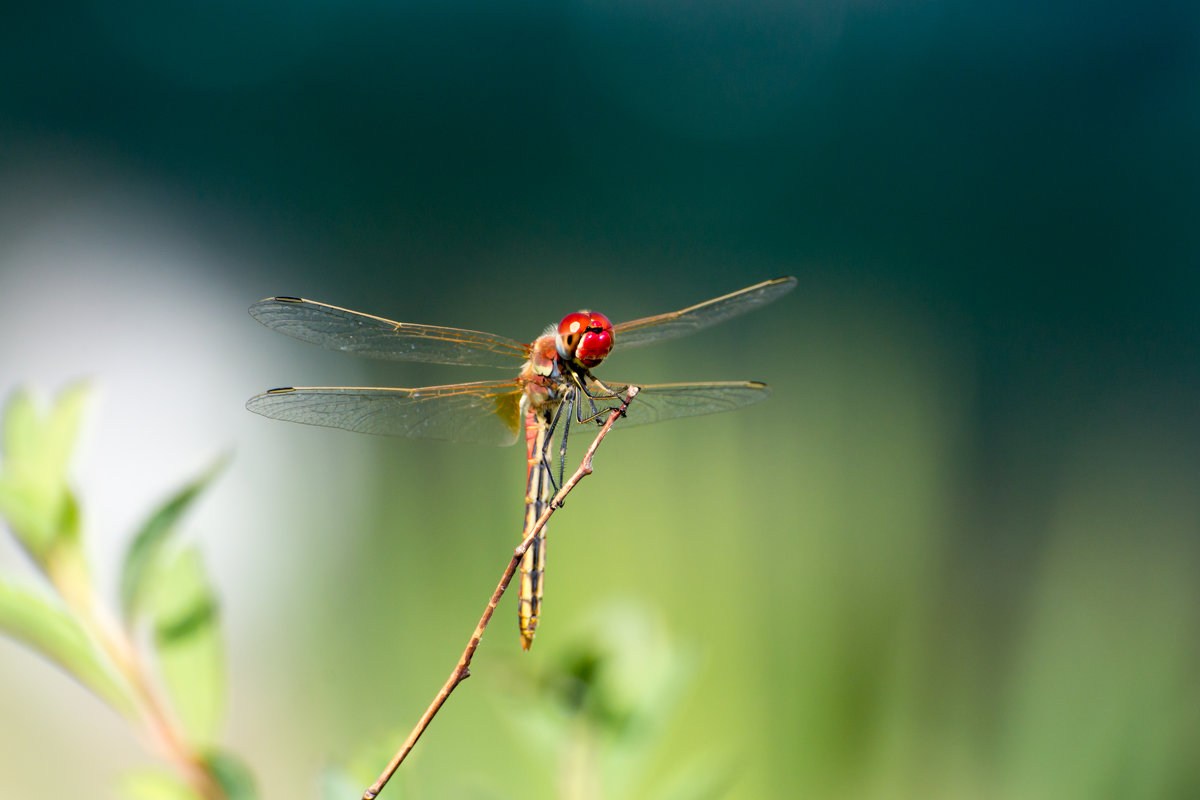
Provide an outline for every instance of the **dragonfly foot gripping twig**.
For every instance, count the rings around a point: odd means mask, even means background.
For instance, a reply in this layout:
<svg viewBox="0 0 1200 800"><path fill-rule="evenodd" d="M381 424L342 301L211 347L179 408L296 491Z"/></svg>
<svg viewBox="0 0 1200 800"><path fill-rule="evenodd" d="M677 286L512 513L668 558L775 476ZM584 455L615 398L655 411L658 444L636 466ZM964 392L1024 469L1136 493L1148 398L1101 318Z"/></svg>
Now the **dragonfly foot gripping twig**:
<svg viewBox="0 0 1200 800"><path fill-rule="evenodd" d="M374 800L406 757L454 689L470 675L469 665L495 609L513 577L526 551L544 528L553 512L562 506L562 501L580 480L593 472L592 459L598 447L618 419L624 416L626 408L638 393L638 386L629 386L627 397L618 408L611 409L607 420L586 452L579 467L561 487L532 528L526 531L524 539L517 547L498 585L490 599L458 662L450 675L392 760L374 784L363 793L363 800Z"/></svg>

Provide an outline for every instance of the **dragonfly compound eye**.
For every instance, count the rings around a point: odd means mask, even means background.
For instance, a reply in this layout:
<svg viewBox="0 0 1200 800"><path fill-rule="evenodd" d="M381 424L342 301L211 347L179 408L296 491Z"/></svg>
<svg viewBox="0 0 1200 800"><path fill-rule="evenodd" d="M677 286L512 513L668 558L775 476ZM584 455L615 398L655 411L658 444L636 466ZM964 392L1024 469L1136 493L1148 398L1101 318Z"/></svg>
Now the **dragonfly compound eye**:
<svg viewBox="0 0 1200 800"><path fill-rule="evenodd" d="M556 343L557 351L560 357L568 361L574 358L576 349L584 335L590 322L590 316L583 312L577 312L566 315L558 325Z"/></svg>
<svg viewBox="0 0 1200 800"><path fill-rule="evenodd" d="M556 346L559 356L567 360L576 361L588 368L598 365L613 347L612 326L607 317L596 312L576 312L565 316L558 326Z"/></svg>
<svg viewBox="0 0 1200 800"><path fill-rule="evenodd" d="M575 357L580 363L589 368L596 366L611 352L614 342L611 323L606 316L597 312L588 313L589 323L582 337L575 350Z"/></svg>

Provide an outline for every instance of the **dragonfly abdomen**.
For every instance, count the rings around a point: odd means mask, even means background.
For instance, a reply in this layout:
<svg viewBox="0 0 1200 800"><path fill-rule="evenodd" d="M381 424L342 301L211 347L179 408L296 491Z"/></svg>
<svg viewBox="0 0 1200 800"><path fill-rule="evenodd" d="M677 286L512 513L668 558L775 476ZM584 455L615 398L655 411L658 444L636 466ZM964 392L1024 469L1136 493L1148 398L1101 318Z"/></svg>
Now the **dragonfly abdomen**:
<svg viewBox="0 0 1200 800"><path fill-rule="evenodd" d="M525 417L527 448L527 481L525 501L524 539L545 510L552 496L549 468L546 460L550 427L537 410L527 409ZM520 567L519 624L522 649L529 649L536 633L544 590L544 575L546 563L546 532L544 527L525 552Z"/></svg>

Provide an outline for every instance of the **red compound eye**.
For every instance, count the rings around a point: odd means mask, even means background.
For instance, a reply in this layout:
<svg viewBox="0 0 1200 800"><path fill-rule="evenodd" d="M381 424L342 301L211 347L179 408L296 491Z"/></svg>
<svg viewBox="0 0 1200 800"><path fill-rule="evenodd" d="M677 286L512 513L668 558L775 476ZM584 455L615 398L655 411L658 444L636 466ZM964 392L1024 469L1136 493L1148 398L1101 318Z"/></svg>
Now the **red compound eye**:
<svg viewBox="0 0 1200 800"><path fill-rule="evenodd" d="M559 324L557 333L562 338L581 337L583 333L590 323L590 317L587 313L581 312L575 312L565 316Z"/></svg>
<svg viewBox="0 0 1200 800"><path fill-rule="evenodd" d="M597 312L590 312L590 323L576 349L575 356L584 366L590 368L596 366L611 352L614 342L612 331L612 324L606 316Z"/></svg>
<svg viewBox="0 0 1200 800"><path fill-rule="evenodd" d="M569 360L574 360L588 368L598 365L609 353L613 346L612 325L606 316L597 312L575 312L564 317L558 326L557 349L560 357Z"/></svg>

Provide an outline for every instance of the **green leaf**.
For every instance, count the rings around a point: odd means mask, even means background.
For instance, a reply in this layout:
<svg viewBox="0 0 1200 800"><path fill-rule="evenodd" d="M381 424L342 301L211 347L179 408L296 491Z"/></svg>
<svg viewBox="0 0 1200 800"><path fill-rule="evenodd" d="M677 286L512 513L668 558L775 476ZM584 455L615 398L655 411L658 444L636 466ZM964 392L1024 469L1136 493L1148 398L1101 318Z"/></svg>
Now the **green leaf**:
<svg viewBox="0 0 1200 800"><path fill-rule="evenodd" d="M207 470L172 496L146 520L131 543L124 560L121 582L121 600L122 612L127 622L133 623L155 578L156 572L163 568L165 546L177 528L179 521L192 504L224 468L228 459L222 456Z"/></svg>
<svg viewBox="0 0 1200 800"><path fill-rule="evenodd" d="M3 447L6 464L26 463L36 458L38 433L40 429L40 423L32 397L27 390L19 389L10 396L4 411L3 428Z"/></svg>
<svg viewBox="0 0 1200 800"><path fill-rule="evenodd" d="M4 458L0 474L0 512L23 545L39 563L44 564L54 547L77 542L79 533L78 510L68 488L66 472L88 395L84 384L77 384L62 391L44 419L40 418L28 392L18 390L9 398L0 423Z"/></svg>
<svg viewBox="0 0 1200 800"><path fill-rule="evenodd" d="M217 601L208 581L199 550L193 546L184 550L162 569L147 603L155 622L154 640L161 672L181 724L195 745L210 744L222 719L225 693L224 650L220 635Z"/></svg>
<svg viewBox="0 0 1200 800"><path fill-rule="evenodd" d="M8 473L0 473L0 514L21 543L39 563L44 563L53 541L53 527L50 523L51 516L46 512L47 503L34 488L15 480Z"/></svg>
<svg viewBox="0 0 1200 800"><path fill-rule="evenodd" d="M202 796L182 779L175 774L163 769L149 768L124 773L120 781L120 789L122 796L129 800L203 800Z"/></svg>
<svg viewBox="0 0 1200 800"><path fill-rule="evenodd" d="M89 387L84 383L80 382L67 387L61 391L50 411L44 431L44 437L41 443L41 456L48 472L64 477L77 439L89 396Z"/></svg>
<svg viewBox="0 0 1200 800"><path fill-rule="evenodd" d="M127 687L114 673L109 661L99 650L74 618L38 594L0 579L0 629L12 638L23 643L57 664L121 713L132 716L134 706Z"/></svg>
<svg viewBox="0 0 1200 800"><path fill-rule="evenodd" d="M243 761L232 754L224 751L211 751L205 759L210 772L224 791L229 800L257 800L258 794L252 774Z"/></svg>

